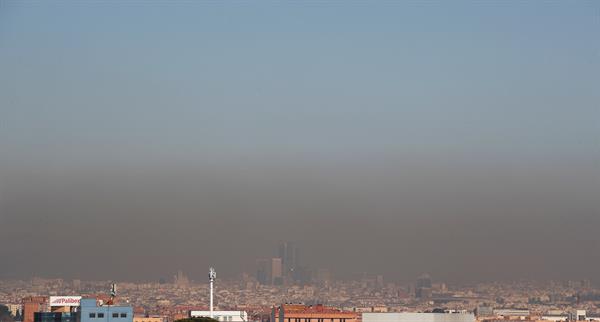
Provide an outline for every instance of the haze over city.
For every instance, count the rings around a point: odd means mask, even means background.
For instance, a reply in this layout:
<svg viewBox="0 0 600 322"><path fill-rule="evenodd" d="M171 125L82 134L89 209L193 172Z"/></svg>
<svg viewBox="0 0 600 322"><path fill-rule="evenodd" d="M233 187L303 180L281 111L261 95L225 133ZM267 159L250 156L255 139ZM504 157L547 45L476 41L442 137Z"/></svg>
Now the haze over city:
<svg viewBox="0 0 600 322"><path fill-rule="evenodd" d="M600 255L600 1L364 2L149 2L76 2L0 1L0 279L52 278L131 281L159 281L183 269L192 279L204 281L208 266L215 266L225 279L256 272L256 259L276 256L280 241L293 241L298 247L298 261L313 268L328 268L336 278L355 279L367 273L395 281L412 281L425 272L445 282L588 279L599 283Z"/></svg>

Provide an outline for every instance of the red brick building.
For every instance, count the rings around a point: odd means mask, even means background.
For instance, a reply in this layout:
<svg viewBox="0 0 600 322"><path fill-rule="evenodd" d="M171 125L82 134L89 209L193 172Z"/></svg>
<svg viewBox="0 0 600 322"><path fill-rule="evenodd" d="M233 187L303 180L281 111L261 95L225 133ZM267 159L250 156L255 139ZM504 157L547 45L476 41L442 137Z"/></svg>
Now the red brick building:
<svg viewBox="0 0 600 322"><path fill-rule="evenodd" d="M310 306L294 304L284 304L278 307L273 307L271 315L271 322L358 322L358 313L352 312L342 311L336 308L328 307L322 305Z"/></svg>
<svg viewBox="0 0 600 322"><path fill-rule="evenodd" d="M43 312L48 311L49 304L48 301L48 297L40 296L28 296L30 297L23 298L22 302L23 306L23 322L34 322L34 312Z"/></svg>

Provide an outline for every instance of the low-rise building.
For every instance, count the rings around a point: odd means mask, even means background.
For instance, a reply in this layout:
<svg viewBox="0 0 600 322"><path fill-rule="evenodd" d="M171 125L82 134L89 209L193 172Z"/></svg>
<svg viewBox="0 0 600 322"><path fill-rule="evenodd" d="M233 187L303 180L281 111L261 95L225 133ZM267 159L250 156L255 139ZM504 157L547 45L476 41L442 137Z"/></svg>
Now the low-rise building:
<svg viewBox="0 0 600 322"><path fill-rule="evenodd" d="M154 315L150 316L146 316L142 315L143 316L134 315L133 320L133 322L167 322L168 320L169 319L165 316Z"/></svg>
<svg viewBox="0 0 600 322"><path fill-rule="evenodd" d="M509 318L525 318L530 316L530 311L527 309L494 309L493 311L494 315L498 317Z"/></svg>
<svg viewBox="0 0 600 322"><path fill-rule="evenodd" d="M133 322L133 309L131 306L109 305L98 305L96 299L81 299L80 316L80 322Z"/></svg>
<svg viewBox="0 0 600 322"><path fill-rule="evenodd" d="M22 311L23 322L34 322L34 312L45 312L49 311L48 297L42 296L29 296L22 299L23 313Z"/></svg>
<svg viewBox="0 0 600 322"><path fill-rule="evenodd" d="M401 313L362 313L362 322L475 322L475 316L471 313L414 313L405 312Z"/></svg>
<svg viewBox="0 0 600 322"><path fill-rule="evenodd" d="M360 313L343 311L336 308L328 307L322 305L310 306L295 304L285 304L272 308L271 318L271 322L357 322Z"/></svg>
<svg viewBox="0 0 600 322"><path fill-rule="evenodd" d="M243 311L213 311L213 318L218 321L227 322L248 322L248 316L247 312ZM211 314L210 311L190 311L190 317L210 317Z"/></svg>
<svg viewBox="0 0 600 322"><path fill-rule="evenodd" d="M78 322L78 313L64 312L34 312L34 322Z"/></svg>

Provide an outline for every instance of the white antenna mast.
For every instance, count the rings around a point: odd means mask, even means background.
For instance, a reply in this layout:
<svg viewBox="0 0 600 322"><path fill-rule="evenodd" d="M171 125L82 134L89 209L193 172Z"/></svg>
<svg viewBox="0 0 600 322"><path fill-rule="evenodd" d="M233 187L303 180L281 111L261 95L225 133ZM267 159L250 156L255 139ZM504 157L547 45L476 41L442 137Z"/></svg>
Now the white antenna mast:
<svg viewBox="0 0 600 322"><path fill-rule="evenodd" d="M210 318L214 318L213 313L213 287L214 281L216 278L216 272L214 268L210 266L209 270L209 274L210 290Z"/></svg>

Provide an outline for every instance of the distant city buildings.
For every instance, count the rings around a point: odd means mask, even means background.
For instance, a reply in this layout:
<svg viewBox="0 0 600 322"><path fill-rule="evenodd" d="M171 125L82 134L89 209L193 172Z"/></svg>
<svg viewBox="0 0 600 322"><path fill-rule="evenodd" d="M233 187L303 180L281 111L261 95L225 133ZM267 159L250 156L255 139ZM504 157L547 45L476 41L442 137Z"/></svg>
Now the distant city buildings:
<svg viewBox="0 0 600 322"><path fill-rule="evenodd" d="M272 267L272 263L271 259L258 259L256 262L257 269L256 278L258 282L259 283L263 285L267 285L271 284L272 280L272 276L271 271Z"/></svg>
<svg viewBox="0 0 600 322"><path fill-rule="evenodd" d="M190 281L188 277L181 271L183 270L179 270L177 274L174 277L174 284L178 286L179 287L188 287L190 283Z"/></svg>
<svg viewBox="0 0 600 322"><path fill-rule="evenodd" d="M271 261L271 284L274 285L282 285L283 283L283 268L282 259L280 258L272 258Z"/></svg>
<svg viewBox="0 0 600 322"><path fill-rule="evenodd" d="M433 293L432 286L432 280L429 274L425 273L418 277L416 282L415 293L415 297L421 299L429 299L431 298Z"/></svg>
<svg viewBox="0 0 600 322"><path fill-rule="evenodd" d="M493 307L486 305L478 305L475 310L475 313L478 318L480 318L489 317L494 315L493 308Z"/></svg>
<svg viewBox="0 0 600 322"><path fill-rule="evenodd" d="M315 279L316 284L321 287L326 287L330 286L332 282L332 278L331 273L329 269L322 268L318 269L317 268Z"/></svg>
<svg viewBox="0 0 600 322"><path fill-rule="evenodd" d="M298 250L294 242L285 241L287 242L282 242L279 246L279 250L278 254L282 261L283 269L283 275L287 282L296 280L297 274L296 270L298 266Z"/></svg>
<svg viewBox="0 0 600 322"><path fill-rule="evenodd" d="M296 283L305 284L310 281L312 277L310 272L306 269L298 265L298 250L296 246L293 242L281 242L277 251L278 257L257 259L256 264L256 280L262 285L292 285Z"/></svg>
<svg viewBox="0 0 600 322"><path fill-rule="evenodd" d="M379 275L365 273L359 280L333 280L328 269L315 269L310 283L303 284L297 281L288 285L281 281L284 274L283 263L278 256L262 260L266 278L260 282L249 273L236 280L221 279L214 298L218 305L217 316L221 322L237 322L247 321L278 322L281 316L285 322L331 322L332 317L336 322L356 318L356 322L367 322L370 313L420 313L415 322L433 317L439 322L438 314L453 319L462 314L473 313L477 322L541 322L600 321L600 290L580 281L537 283L524 281L501 283L483 283L447 286L440 282L434 283L429 275L423 274L413 283L404 285ZM0 280L0 303L6 305L14 320L21 321L29 314L33 322L83 322L109 322L106 310L110 310L112 322L127 322L131 311L133 315L131 322L170 322L195 315L200 316L208 313L208 284L204 283L181 282L188 278L179 271L171 283L146 282L142 283L119 283L119 300L115 304L106 291L107 281L90 281L66 282L62 280L37 278L32 281ZM94 306L88 305L97 313L94 318L82 316L82 299L95 299ZM432 292L423 297L416 298L416 289ZM386 315L384 319L399 319L407 316ZM78 295L60 296L55 294L82 294ZM45 296L31 296L38 293ZM278 319L272 320L272 314Z"/></svg>

